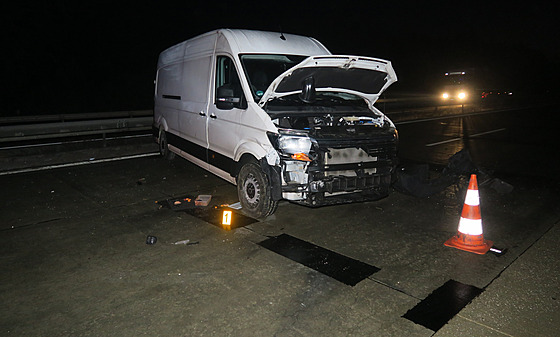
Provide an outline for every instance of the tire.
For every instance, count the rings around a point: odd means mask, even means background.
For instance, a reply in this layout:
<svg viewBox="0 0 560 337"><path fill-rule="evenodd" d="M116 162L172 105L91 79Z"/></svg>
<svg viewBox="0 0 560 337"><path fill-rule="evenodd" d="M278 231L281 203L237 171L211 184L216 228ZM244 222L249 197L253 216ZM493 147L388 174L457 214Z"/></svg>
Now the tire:
<svg viewBox="0 0 560 337"><path fill-rule="evenodd" d="M273 200L272 197L270 184L268 178L256 162L250 162L243 165L237 177L237 186L238 196L244 213L249 216L258 219L262 219L272 214L276 210L278 202Z"/></svg>
<svg viewBox="0 0 560 337"><path fill-rule="evenodd" d="M159 146L159 150L161 157L165 159L170 160L174 159L175 155L175 153L171 152L169 149L165 130L164 129L160 129L159 136L159 143L158 141Z"/></svg>

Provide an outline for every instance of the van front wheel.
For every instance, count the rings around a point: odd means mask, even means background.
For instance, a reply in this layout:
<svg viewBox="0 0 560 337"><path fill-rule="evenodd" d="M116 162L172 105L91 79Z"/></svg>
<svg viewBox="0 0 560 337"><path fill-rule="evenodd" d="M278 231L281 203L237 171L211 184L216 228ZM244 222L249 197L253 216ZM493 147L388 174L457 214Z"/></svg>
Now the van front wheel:
<svg viewBox="0 0 560 337"><path fill-rule="evenodd" d="M242 167L237 177L237 186L238 196L244 213L253 218L261 219L270 215L276 210L277 202L272 199L271 188L267 177L257 163L253 162L249 162Z"/></svg>

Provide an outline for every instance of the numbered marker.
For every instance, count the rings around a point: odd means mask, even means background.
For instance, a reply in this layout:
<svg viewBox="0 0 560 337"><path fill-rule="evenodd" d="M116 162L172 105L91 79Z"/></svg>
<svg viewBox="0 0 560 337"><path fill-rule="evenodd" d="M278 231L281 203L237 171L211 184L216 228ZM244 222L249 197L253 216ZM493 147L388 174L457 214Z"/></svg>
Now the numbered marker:
<svg viewBox="0 0 560 337"><path fill-rule="evenodd" d="M225 225L231 225L232 213L232 211L226 210L227 211L223 211L222 224Z"/></svg>

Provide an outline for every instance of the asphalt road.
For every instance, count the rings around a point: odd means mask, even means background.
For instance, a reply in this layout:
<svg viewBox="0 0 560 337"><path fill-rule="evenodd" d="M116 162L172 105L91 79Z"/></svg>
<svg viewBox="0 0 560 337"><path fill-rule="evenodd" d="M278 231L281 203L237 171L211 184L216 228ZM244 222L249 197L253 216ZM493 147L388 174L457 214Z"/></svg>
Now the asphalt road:
<svg viewBox="0 0 560 337"><path fill-rule="evenodd" d="M502 173L543 177L558 181L557 176L559 160L560 141L558 140L557 121L554 108L550 106L542 107L516 108L499 108L495 110L467 112L463 117L447 116L435 116L397 123L400 136L400 155L402 159L441 165L446 165L450 156L463 149L468 149L473 160L479 167Z"/></svg>
<svg viewBox="0 0 560 337"><path fill-rule="evenodd" d="M431 197L421 198L395 191L387 198L374 202L312 209L282 201L273 217L228 231L204 217L216 206L237 202L235 187L178 158L171 162L152 156L110 161L95 160L157 149L146 140L107 148L102 147L74 149L73 156L85 157L88 164L13 174L0 175L0 230L4 239L0 249L0 301L0 334L7 336L130 336L147 335L170 336L482 336L558 336L558 279L548 279L559 263L553 258L537 270L515 268L528 257L546 251L549 257L559 252L553 240L545 240L560 218L560 196L555 172L554 125L546 119L547 111L531 110L509 111L461 117L445 118L398 124L403 166L418 162L430 164L430 176L438 178L450 155L467 147L476 166L514 187L508 194L488 184L479 187L485 238L494 241L496 247L508 249L505 254L476 255L442 245L456 232L467 183L466 175ZM332 256L351 259L377 269L352 285L272 251L263 242L288 237L321 248L319 265L334 263ZM481 311L472 306L449 315L450 324L434 327L411 313L449 284L482 292L476 300L491 298L491 304L515 315L498 320L491 310ZM156 201L211 193L212 203L197 214L160 207ZM508 295L496 290L504 280L517 293ZM146 245L147 235L157 236L157 244ZM189 245L173 243L190 239ZM470 325L470 330L462 330L462 323ZM438 300L435 306L440 308L445 300Z"/></svg>

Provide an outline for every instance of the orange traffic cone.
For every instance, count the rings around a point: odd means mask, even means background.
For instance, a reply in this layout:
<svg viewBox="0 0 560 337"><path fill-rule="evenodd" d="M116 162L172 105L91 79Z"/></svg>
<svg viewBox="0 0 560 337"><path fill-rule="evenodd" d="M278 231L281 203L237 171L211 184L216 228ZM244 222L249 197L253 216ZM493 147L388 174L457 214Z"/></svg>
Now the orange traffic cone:
<svg viewBox="0 0 560 337"><path fill-rule="evenodd" d="M484 254L488 252L493 245L493 241L484 240L483 235L481 215L479 203L479 196L476 175L472 173L470 180L458 228L458 233L444 243L444 245L479 254Z"/></svg>

